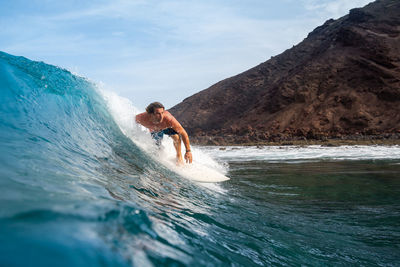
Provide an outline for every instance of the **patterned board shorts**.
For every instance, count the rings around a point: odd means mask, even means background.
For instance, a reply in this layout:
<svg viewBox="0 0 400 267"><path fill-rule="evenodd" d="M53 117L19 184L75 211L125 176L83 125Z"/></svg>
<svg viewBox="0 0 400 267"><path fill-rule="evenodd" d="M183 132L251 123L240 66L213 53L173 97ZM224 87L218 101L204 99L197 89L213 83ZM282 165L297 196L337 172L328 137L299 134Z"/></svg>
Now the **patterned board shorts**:
<svg viewBox="0 0 400 267"><path fill-rule="evenodd" d="M154 140L155 140L156 144L156 145L160 146L163 138L164 134L171 136L172 135L178 134L174 129L170 128L167 128L158 132L151 132L151 135Z"/></svg>

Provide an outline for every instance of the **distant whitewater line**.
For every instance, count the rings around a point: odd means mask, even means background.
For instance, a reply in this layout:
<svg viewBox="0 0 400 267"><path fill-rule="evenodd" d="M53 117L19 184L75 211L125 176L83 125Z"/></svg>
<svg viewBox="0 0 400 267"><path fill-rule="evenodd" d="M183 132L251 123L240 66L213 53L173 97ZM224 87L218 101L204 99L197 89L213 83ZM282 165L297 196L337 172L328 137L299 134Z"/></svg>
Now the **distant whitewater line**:
<svg viewBox="0 0 400 267"><path fill-rule="evenodd" d="M240 146L218 147L202 147L202 150L218 158L225 160L231 160L233 159L243 161L255 160L278 161L309 160L361 160L400 159L400 145L390 146L349 146L327 147L316 145L303 147L295 146L274 146L256 147Z"/></svg>

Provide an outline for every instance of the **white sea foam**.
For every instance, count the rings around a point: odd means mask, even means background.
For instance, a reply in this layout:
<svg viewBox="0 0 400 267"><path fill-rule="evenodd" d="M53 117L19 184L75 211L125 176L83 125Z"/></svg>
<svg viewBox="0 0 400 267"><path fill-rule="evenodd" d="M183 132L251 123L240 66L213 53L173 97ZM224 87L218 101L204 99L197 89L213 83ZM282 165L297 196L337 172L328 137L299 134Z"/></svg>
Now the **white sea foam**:
<svg viewBox="0 0 400 267"><path fill-rule="evenodd" d="M316 145L303 147L295 146L274 146L252 147L239 146L221 147L212 147L208 146L200 147L198 148L215 158L226 161L247 161L254 160L277 161L321 160L359 160L382 159L400 159L400 146L397 145L393 146L349 146L327 147Z"/></svg>
<svg viewBox="0 0 400 267"><path fill-rule="evenodd" d="M150 135L148 130L135 122L135 116L140 112L129 99L124 98L114 93L99 87L99 91L105 100L112 115L122 132L146 153L165 166L175 172L188 179L201 182L218 182L230 179L225 176L227 172L226 166L216 161L206 153L196 147L192 147L193 163L182 166L177 166L175 161L176 155L172 139L167 137L163 139L161 149L156 146ZM184 150L184 145L182 144L182 150Z"/></svg>

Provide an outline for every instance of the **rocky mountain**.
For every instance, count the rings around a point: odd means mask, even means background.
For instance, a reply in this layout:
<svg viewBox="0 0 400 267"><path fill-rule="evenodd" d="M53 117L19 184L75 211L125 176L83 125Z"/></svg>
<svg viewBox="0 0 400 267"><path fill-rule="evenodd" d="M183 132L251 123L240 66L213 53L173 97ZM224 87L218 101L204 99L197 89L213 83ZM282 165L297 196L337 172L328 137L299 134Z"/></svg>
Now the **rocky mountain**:
<svg viewBox="0 0 400 267"><path fill-rule="evenodd" d="M337 20L329 20L312 31L301 43L261 64L236 76L223 80L192 96L170 109L171 113L180 121L194 141L198 143L247 143L251 142L306 139L343 138L360 135L378 136L396 135L400 134L400 0L378 0L364 7L350 10L349 14Z"/></svg>

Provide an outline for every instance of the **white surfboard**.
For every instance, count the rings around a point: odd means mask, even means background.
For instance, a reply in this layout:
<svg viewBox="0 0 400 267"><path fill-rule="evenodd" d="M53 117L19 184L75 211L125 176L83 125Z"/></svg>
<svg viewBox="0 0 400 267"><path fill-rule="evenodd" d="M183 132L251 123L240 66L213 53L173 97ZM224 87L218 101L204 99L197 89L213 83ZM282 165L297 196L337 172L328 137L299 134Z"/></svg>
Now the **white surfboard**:
<svg viewBox="0 0 400 267"><path fill-rule="evenodd" d="M210 183L221 182L229 180L229 178L217 170L207 166L195 161L191 164L185 164L182 166L177 166L174 158L168 167L183 177L193 181Z"/></svg>
<svg viewBox="0 0 400 267"><path fill-rule="evenodd" d="M222 182L230 179L223 173L227 172L223 170L222 166L217 163L209 157L203 153L197 150L193 152L193 163L189 164L185 163L182 165L176 165L176 158L171 151L162 150L164 151L159 151L159 153L157 161L176 173L185 178L193 181L207 183L211 183Z"/></svg>

